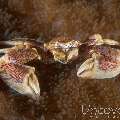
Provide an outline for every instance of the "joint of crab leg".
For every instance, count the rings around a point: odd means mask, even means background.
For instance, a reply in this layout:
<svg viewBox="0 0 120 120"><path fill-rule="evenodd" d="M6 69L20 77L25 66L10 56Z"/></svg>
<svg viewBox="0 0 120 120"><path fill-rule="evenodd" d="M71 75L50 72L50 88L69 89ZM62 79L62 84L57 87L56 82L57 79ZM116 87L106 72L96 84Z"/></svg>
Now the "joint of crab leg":
<svg viewBox="0 0 120 120"><path fill-rule="evenodd" d="M86 42L86 44L91 45L100 45L104 44L104 42L101 35L99 34L95 34L91 36L90 36L88 40L90 40Z"/></svg>

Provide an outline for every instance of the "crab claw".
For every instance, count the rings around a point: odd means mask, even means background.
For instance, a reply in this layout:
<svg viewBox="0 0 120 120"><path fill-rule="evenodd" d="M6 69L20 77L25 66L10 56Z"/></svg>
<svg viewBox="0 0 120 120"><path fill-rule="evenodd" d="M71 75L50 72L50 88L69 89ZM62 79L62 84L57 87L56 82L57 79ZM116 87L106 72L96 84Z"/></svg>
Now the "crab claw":
<svg viewBox="0 0 120 120"><path fill-rule="evenodd" d="M115 63L111 61L105 59L104 56L98 56L100 57L93 56L95 57L90 58L83 63L79 68L77 72L77 76L82 78L95 79L102 79L113 78L117 76L118 74L119 76L120 70L120 62L117 62Z"/></svg>
<svg viewBox="0 0 120 120"><path fill-rule="evenodd" d="M12 64L6 64L8 65L4 66L4 70L6 71L2 72L1 71L1 76L4 82L10 87L16 91L21 94L26 95L36 100L38 100L40 96L40 88L39 84L38 79L35 73L35 69L34 67L24 66Z"/></svg>
<svg viewBox="0 0 120 120"><path fill-rule="evenodd" d="M119 45L119 42L116 41L111 39L103 39L101 35L99 34L95 34L91 36L90 36L88 40L90 40L86 43L90 46L91 45L100 45L104 44L113 45Z"/></svg>

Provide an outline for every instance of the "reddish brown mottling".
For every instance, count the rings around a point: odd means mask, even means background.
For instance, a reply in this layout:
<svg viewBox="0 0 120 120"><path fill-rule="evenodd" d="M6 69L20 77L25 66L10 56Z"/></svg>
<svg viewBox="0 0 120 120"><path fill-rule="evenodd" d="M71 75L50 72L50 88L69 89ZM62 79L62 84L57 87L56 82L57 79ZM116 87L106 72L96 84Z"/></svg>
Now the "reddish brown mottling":
<svg viewBox="0 0 120 120"><path fill-rule="evenodd" d="M94 46L93 48L89 48L94 51L92 52L94 52L101 55L101 58L99 60L99 65L100 69L105 70L111 70L117 67L118 66L117 55L118 54L119 54L117 50L117 49L109 47L110 46L105 46L102 45L98 46Z"/></svg>
<svg viewBox="0 0 120 120"><path fill-rule="evenodd" d="M28 72L28 68L27 68L24 66L16 64L11 63L7 63L7 64L2 65L2 67L6 72L8 74L14 78L17 82L22 82L24 80L25 76Z"/></svg>
<svg viewBox="0 0 120 120"><path fill-rule="evenodd" d="M117 53L118 53L117 49L113 48L106 46L108 47L104 46L98 46L94 48L96 49L94 50L98 53L99 53L104 56L108 57L109 59L113 59L115 61L117 57Z"/></svg>
<svg viewBox="0 0 120 120"><path fill-rule="evenodd" d="M11 50L8 54L8 57L9 61L14 62L19 64L23 64L28 62L38 57L38 56L37 52L33 49L29 48L23 48L25 49L20 49L14 50L16 49Z"/></svg>
<svg viewBox="0 0 120 120"><path fill-rule="evenodd" d="M0 0L0 34L1 40L8 38L20 37L25 36L35 38L39 38L44 41L47 42L53 38L62 35L66 35L74 37L79 39L82 41L86 40L89 36L95 33L100 33L106 38L111 38L120 41L120 0ZM88 107L88 105L92 105L92 108L96 107L99 108L103 107L104 108L115 107L120 107L120 79L115 80L84 80L76 77L76 69L70 73L68 72L72 70L68 66L56 65L52 64L51 67L46 66L51 74L46 74L44 67L41 67L45 65L41 64L36 67L38 74L41 78L40 82L44 82L41 86L41 93L45 91L49 97L44 97L40 105L34 105L34 103L29 103L25 98L21 97L15 97L10 94L5 96L0 93L0 109L2 105L3 106L0 110L0 115L1 119L10 120L17 119L31 120L35 120L39 119L44 120L90 120L103 120L107 119L111 120L115 120L120 117L116 112L111 110L109 115L104 114L98 114L98 119L94 114L97 109L92 111L94 111L92 115L88 114L84 116L81 111L81 105L85 105L85 111ZM54 103L58 103L59 110L55 109L57 105ZM68 76L64 78L64 74L68 74ZM15 109L11 110L12 105ZM84 55L84 51L80 53ZM64 73L63 69L67 70ZM3 34L8 32L10 34ZM41 117L42 114L45 118ZM7 97L8 101L5 101ZM55 81L57 82L55 86ZM117 114L112 114L114 112ZM93 115L93 116L93 118L90 117ZM55 66L57 69L56 71ZM8 97L11 96L11 98Z"/></svg>
<svg viewBox="0 0 120 120"><path fill-rule="evenodd" d="M105 70L112 70L118 66L116 65L118 65L116 61L111 60L108 58L103 57L100 61L99 64L100 69Z"/></svg>

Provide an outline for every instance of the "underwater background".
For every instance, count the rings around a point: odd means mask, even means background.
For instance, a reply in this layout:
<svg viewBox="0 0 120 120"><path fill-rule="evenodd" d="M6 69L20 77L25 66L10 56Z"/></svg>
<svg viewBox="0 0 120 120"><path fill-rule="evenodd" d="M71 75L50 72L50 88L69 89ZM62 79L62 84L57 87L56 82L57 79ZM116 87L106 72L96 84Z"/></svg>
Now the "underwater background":
<svg viewBox="0 0 120 120"><path fill-rule="evenodd" d="M107 80L95 80L81 79L76 76L76 69L80 63L80 59L74 63L63 65L59 63L49 64L44 64L43 62L33 61L32 65L35 66L41 89L41 95L39 103L37 103L29 98L25 96L19 94L12 90L4 84L2 80L0 80L0 120L107 120L120 119L120 78L119 76L113 79ZM120 39L120 0L0 0L0 40L9 40L16 37L23 37L34 38L38 41L47 42L53 38L59 36L69 36L73 38L81 41L85 41L89 36L95 33L100 33L104 37L113 39L119 41Z"/></svg>

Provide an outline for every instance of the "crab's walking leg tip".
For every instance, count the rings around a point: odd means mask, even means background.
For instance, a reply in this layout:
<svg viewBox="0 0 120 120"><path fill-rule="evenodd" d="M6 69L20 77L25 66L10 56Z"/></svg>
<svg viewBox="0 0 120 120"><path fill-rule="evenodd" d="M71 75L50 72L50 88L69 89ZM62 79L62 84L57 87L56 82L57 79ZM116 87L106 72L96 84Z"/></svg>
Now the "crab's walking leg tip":
<svg viewBox="0 0 120 120"><path fill-rule="evenodd" d="M120 43L117 41L110 39L103 39L105 44L112 45L120 45Z"/></svg>

